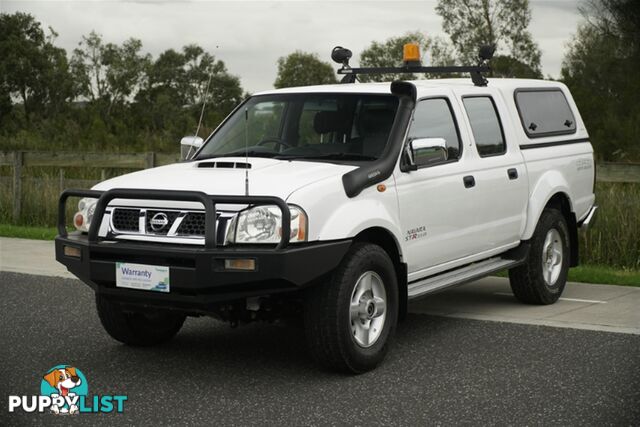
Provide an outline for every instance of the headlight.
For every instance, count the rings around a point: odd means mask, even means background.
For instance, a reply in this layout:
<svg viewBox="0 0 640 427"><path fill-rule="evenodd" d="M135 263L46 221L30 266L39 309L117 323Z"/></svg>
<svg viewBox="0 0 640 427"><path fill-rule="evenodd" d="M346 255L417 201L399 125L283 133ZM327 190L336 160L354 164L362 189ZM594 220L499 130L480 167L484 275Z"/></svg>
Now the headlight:
<svg viewBox="0 0 640 427"><path fill-rule="evenodd" d="M280 209L276 206L267 205L269 206L259 206L247 209L241 212L230 221L226 237L227 242L232 243L262 243L275 244L280 242L282 231L282 217ZM299 242L307 240L307 217L305 213L301 208L294 206L289 206L291 218L291 229L290 242Z"/></svg>
<svg viewBox="0 0 640 427"><path fill-rule="evenodd" d="M84 198L79 201L78 206L78 212L74 216L73 223L77 230L85 232L88 232L91 222L93 218L96 206L98 199L92 198Z"/></svg>

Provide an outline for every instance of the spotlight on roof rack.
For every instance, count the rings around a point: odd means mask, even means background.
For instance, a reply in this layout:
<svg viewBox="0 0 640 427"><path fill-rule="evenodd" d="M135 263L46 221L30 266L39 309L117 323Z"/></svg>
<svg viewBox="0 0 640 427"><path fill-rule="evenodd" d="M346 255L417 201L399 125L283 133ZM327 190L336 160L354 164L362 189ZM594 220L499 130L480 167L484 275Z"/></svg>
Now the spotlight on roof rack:
<svg viewBox="0 0 640 427"><path fill-rule="evenodd" d="M478 56L481 61L488 61L492 59L496 49L496 45L484 45L480 47Z"/></svg>
<svg viewBox="0 0 640 427"><path fill-rule="evenodd" d="M341 64L345 67L349 67L349 60L352 56L351 50L344 48L340 46L335 46L331 53L331 57L334 62Z"/></svg>

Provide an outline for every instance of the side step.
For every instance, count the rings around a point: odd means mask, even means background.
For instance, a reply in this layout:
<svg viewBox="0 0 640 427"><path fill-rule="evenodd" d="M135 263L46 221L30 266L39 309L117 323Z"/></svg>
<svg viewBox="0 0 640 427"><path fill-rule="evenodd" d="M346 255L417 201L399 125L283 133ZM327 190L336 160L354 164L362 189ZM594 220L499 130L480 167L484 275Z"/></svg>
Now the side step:
<svg viewBox="0 0 640 427"><path fill-rule="evenodd" d="M442 290L449 287L462 284L479 279L497 271L517 266L522 263L522 259L515 260L499 257L491 258L462 267L412 282L408 286L408 298L413 299Z"/></svg>

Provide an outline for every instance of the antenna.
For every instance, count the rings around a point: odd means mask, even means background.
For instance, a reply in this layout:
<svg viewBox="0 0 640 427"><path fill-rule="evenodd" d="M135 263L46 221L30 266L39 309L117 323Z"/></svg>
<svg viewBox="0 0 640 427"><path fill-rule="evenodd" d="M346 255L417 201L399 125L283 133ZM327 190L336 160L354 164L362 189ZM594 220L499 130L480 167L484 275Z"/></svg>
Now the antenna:
<svg viewBox="0 0 640 427"><path fill-rule="evenodd" d="M248 152L248 107L245 107L245 196L249 196L249 173Z"/></svg>
<svg viewBox="0 0 640 427"><path fill-rule="evenodd" d="M209 93L209 89L212 78L213 72L212 70L209 74L209 76L206 88L201 111L197 127L194 136L197 138L203 119L205 109ZM191 152L194 146L191 145L185 159L189 159L191 155Z"/></svg>

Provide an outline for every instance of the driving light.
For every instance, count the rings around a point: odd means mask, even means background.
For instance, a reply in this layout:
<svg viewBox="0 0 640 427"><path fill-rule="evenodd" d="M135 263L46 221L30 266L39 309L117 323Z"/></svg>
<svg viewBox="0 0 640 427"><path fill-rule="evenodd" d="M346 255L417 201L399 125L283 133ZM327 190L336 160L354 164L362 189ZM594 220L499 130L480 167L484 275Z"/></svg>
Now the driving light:
<svg viewBox="0 0 640 427"><path fill-rule="evenodd" d="M247 209L234 216L230 222L227 232L226 240L230 243L255 243L276 244L280 242L282 233L282 215L280 209L276 206L268 205L266 206L258 206ZM307 217L304 211L300 208L296 206L289 206L291 218L291 227L290 242L301 242L307 240Z"/></svg>
<svg viewBox="0 0 640 427"><path fill-rule="evenodd" d="M68 257L79 258L81 258L81 252L80 248L74 247L75 246L64 245L63 250L64 255Z"/></svg>
<svg viewBox="0 0 640 427"><path fill-rule="evenodd" d="M254 271L256 268L256 264L255 259L225 259L224 265L226 270L235 270Z"/></svg>
<svg viewBox="0 0 640 427"><path fill-rule="evenodd" d="M403 46L403 62L407 65L419 65L421 60L420 59L420 51L418 43L408 43Z"/></svg>
<svg viewBox="0 0 640 427"><path fill-rule="evenodd" d="M78 206L78 212L74 215L73 222L77 230L84 232L88 232L93 218L96 206L98 200L94 198L84 198L79 201Z"/></svg>

